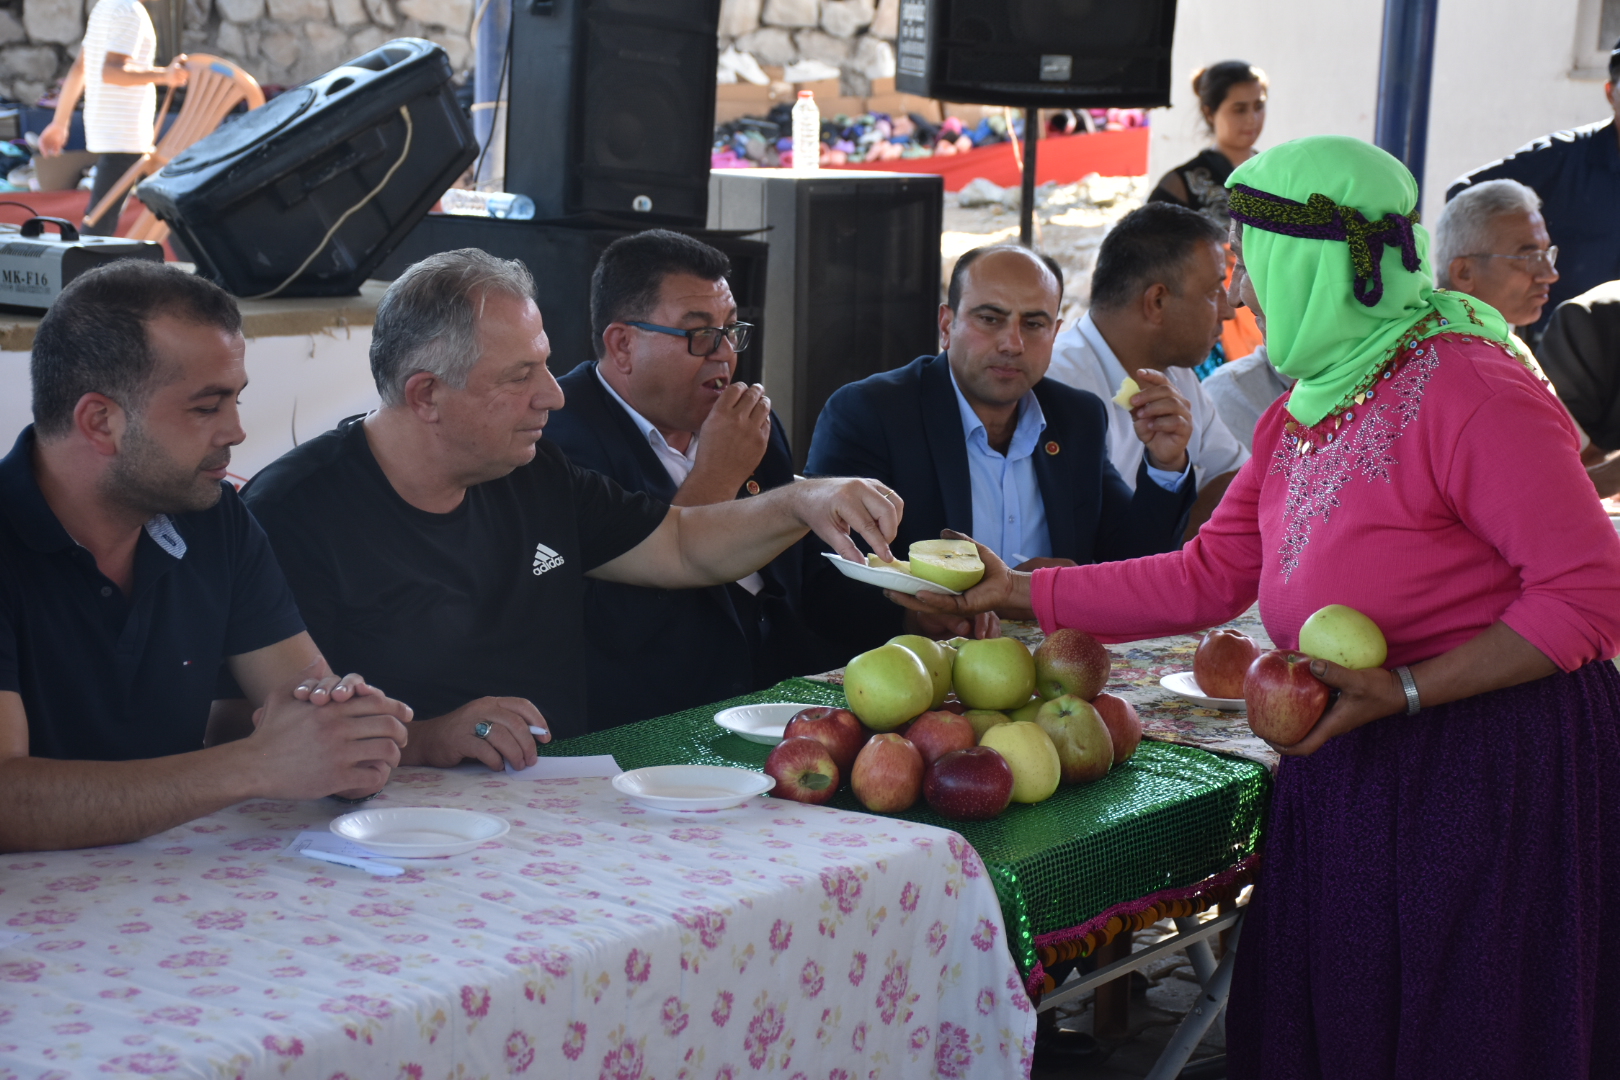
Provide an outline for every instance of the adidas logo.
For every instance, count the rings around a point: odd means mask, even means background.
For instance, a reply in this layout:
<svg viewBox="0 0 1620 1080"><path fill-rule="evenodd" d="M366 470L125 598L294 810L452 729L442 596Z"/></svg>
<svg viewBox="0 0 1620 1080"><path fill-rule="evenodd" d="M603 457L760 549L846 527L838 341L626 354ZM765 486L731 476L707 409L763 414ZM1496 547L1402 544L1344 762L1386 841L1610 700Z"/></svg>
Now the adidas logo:
<svg viewBox="0 0 1620 1080"><path fill-rule="evenodd" d="M537 576L563 565L565 559L552 549L541 543L536 546L533 564L533 574Z"/></svg>

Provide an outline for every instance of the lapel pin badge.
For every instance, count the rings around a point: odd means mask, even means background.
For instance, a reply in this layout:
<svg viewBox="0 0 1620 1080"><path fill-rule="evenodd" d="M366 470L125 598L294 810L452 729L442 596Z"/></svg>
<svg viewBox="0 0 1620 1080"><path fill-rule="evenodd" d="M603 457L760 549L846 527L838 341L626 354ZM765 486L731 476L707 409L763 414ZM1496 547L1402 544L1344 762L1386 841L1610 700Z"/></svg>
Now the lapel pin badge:
<svg viewBox="0 0 1620 1080"><path fill-rule="evenodd" d="M1055 441L1048 441L1044 447L1045 453L1051 456L1056 456L1060 451L1060 445Z"/></svg>
<svg viewBox="0 0 1620 1080"><path fill-rule="evenodd" d="M745 486L745 490L750 496L759 494L760 490L760 485L755 479L749 479Z"/></svg>

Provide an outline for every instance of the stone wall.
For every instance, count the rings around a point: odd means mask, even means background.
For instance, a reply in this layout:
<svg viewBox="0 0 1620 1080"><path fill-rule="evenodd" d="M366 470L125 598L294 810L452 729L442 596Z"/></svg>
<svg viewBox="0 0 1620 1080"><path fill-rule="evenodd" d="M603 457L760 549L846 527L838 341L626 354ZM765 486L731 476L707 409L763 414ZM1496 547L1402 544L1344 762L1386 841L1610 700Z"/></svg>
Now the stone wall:
<svg viewBox="0 0 1620 1080"><path fill-rule="evenodd" d="M900 0L722 0L719 29L721 49L734 45L740 51L753 55L762 65L787 66L801 60L817 60L839 68L842 93L861 98L871 93L871 80L894 75L894 51Z"/></svg>
<svg viewBox="0 0 1620 1080"><path fill-rule="evenodd" d="M424 37L443 45L458 71L472 66L468 32L475 0L178 0L184 3L182 46L187 52L206 52L235 61L263 84L293 85L324 72L391 39L404 36ZM96 0L0 0L0 94L31 104L67 72L82 40L85 18Z"/></svg>

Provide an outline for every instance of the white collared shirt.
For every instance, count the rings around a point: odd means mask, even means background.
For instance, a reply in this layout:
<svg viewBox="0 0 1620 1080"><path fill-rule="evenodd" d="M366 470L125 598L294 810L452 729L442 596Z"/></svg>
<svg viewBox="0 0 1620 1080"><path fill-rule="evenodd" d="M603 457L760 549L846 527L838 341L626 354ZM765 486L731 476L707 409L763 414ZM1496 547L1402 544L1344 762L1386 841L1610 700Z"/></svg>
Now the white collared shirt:
<svg viewBox="0 0 1620 1080"><path fill-rule="evenodd" d="M594 371L595 376L614 401L624 409L645 438L678 489L689 476L694 466L698 447L698 433L692 433L686 452L679 451L668 443L658 429L625 401L602 375L599 365ZM737 581L739 585L756 596L765 584L760 574L756 571Z"/></svg>
<svg viewBox="0 0 1620 1080"><path fill-rule="evenodd" d="M1061 332L1056 339L1046 377L1098 395L1110 411L1108 441L1110 460L1129 486L1135 488L1137 473L1145 455L1145 445L1135 432L1130 410L1111 401L1128 374L1088 314ZM1189 401L1194 429L1186 449L1200 489L1212 478L1237 469L1250 455L1223 422L1214 403L1190 368L1171 368L1165 373L1174 387ZM1149 465L1150 475L1159 472Z"/></svg>

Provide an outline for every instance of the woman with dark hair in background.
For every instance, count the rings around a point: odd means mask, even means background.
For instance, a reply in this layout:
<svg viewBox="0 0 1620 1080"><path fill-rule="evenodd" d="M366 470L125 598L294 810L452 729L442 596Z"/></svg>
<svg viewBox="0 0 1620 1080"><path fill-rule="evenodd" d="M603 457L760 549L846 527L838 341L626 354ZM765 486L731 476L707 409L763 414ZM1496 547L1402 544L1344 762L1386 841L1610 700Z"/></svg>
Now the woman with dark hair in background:
<svg viewBox="0 0 1620 1080"><path fill-rule="evenodd" d="M1244 61L1227 59L1196 71L1191 81L1199 102L1203 122L1215 144L1164 174L1148 200L1172 202L1203 213L1225 228L1228 223L1228 202L1225 182L1233 170L1256 154L1254 147L1263 131L1269 84L1264 71ZM1207 359L1194 370L1201 380L1225 362L1249 356L1264 343L1251 312L1239 307L1236 317L1224 323L1221 338Z"/></svg>

